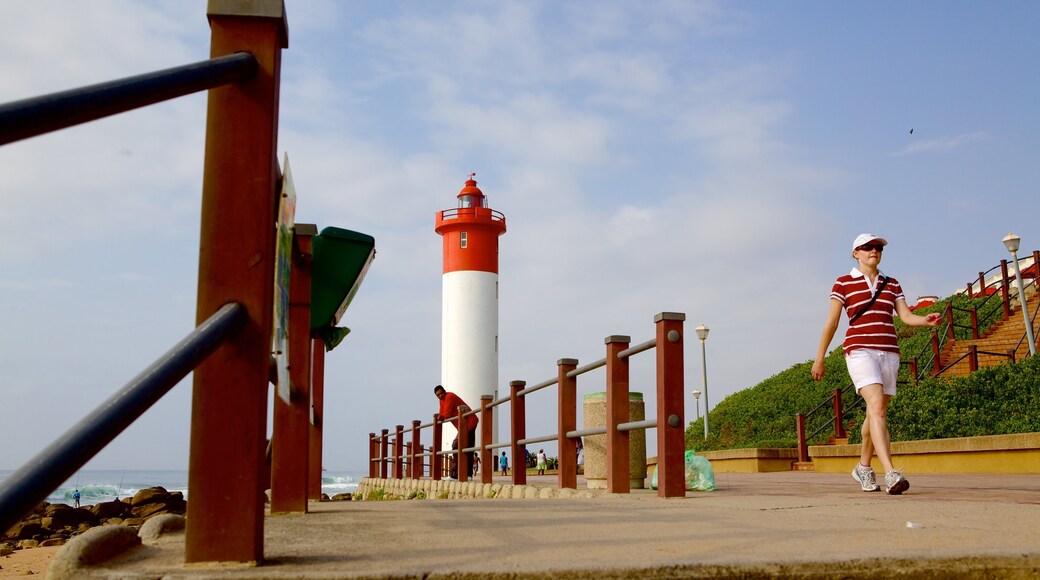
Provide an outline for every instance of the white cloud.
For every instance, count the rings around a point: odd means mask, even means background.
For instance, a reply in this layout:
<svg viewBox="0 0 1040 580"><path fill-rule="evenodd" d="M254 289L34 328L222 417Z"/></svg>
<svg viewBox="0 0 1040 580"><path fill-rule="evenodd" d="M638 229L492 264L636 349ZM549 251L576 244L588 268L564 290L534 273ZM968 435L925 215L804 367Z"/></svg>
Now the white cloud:
<svg viewBox="0 0 1040 580"><path fill-rule="evenodd" d="M976 131L969 133L965 133L947 137L942 137L931 139L915 139L914 142L902 148L894 155L901 156L952 151L963 148L988 138L988 134L984 131Z"/></svg>

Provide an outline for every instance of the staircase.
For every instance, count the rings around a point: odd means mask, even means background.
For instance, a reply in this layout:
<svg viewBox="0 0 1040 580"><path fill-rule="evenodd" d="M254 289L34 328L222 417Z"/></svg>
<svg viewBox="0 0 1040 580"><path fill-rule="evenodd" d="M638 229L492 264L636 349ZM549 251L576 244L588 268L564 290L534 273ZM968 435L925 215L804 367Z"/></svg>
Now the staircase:
<svg viewBox="0 0 1040 580"><path fill-rule="evenodd" d="M970 374L970 356L966 356L972 345L978 349L978 369L999 365L1010 360L1006 354L1014 349L1014 360L1020 360L1029 355L1029 348L1026 340L1022 340L1025 330L1025 325L1020 306L1016 295L1010 318L995 323L980 339L962 339L948 341L939 356L943 366L954 360L961 359L953 366L942 373L943 377L962 377ZM1037 307L1040 297L1031 286L1026 293L1027 303L1031 318ZM1037 321L1032 321L1035 329Z"/></svg>

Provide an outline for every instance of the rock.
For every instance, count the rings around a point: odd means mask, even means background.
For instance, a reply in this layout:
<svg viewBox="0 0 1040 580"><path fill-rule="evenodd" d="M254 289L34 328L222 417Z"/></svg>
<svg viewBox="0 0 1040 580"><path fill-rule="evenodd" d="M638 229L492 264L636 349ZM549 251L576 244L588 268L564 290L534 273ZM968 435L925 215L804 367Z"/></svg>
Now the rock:
<svg viewBox="0 0 1040 580"><path fill-rule="evenodd" d="M34 539L24 539L18 541L17 548L22 549L35 548L39 546L40 542Z"/></svg>
<svg viewBox="0 0 1040 580"><path fill-rule="evenodd" d="M113 518L121 518L128 514L128 505L120 500L97 503L89 509L99 519L104 521Z"/></svg>
<svg viewBox="0 0 1040 580"><path fill-rule="evenodd" d="M66 544L66 539L58 537L59 538L51 538L40 543L38 547L45 547L60 546Z"/></svg>
<svg viewBox="0 0 1040 580"><path fill-rule="evenodd" d="M96 517L92 511L88 508L73 508L64 504L50 504L43 511L43 519L51 519L51 526L44 524L44 528L55 529L59 529L65 526L75 527L82 523L95 521Z"/></svg>
<svg viewBox="0 0 1040 580"><path fill-rule="evenodd" d="M39 521L29 520L24 520L17 523L6 532L5 537L14 540L21 540L30 538L35 535L40 534L43 530L42 526Z"/></svg>
<svg viewBox="0 0 1040 580"><path fill-rule="evenodd" d="M140 505L152 503L163 502L169 500L171 495L164 487L157 486L140 490L134 495L130 503L135 507Z"/></svg>
<svg viewBox="0 0 1040 580"><path fill-rule="evenodd" d="M14 547L12 544L5 542L0 543L0 557L8 556L14 552Z"/></svg>
<svg viewBox="0 0 1040 580"><path fill-rule="evenodd" d="M131 517L123 520L120 526L126 526L138 528L144 524L144 520L140 518L135 518Z"/></svg>
<svg viewBox="0 0 1040 580"><path fill-rule="evenodd" d="M354 498L351 493L337 493L329 499L327 495L323 501L350 501Z"/></svg>

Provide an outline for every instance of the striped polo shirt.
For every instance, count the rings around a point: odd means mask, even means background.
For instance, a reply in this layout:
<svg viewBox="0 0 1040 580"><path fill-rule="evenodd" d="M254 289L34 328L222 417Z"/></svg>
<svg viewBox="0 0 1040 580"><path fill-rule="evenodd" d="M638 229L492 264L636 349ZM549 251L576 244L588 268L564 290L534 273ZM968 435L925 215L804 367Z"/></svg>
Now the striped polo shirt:
<svg viewBox="0 0 1040 580"><path fill-rule="evenodd" d="M846 355L857 348L870 348L878 350L899 353L898 343L893 320L896 301L901 299L905 300L900 284L893 278L887 277L888 281L883 291L871 306L869 310L859 317L848 329L842 347ZM866 306L881 283L884 274L880 272L874 287L870 286L868 278L855 267L849 274L839 277L832 288L831 297L842 303L850 319Z"/></svg>

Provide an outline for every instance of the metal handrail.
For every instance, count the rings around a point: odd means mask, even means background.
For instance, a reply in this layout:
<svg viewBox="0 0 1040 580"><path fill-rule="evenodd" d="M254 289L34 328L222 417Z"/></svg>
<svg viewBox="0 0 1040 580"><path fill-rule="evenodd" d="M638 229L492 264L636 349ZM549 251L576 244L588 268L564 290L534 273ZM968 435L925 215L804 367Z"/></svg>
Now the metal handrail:
<svg viewBox="0 0 1040 580"><path fill-rule="evenodd" d="M252 54L241 52L181 66L22 100L0 105L0 146L40 135L230 83L246 81L253 76L258 68L257 60Z"/></svg>
<svg viewBox="0 0 1040 580"><path fill-rule="evenodd" d="M61 484L66 481L209 356L240 326L247 316L245 307L237 303L229 303L222 307L113 395L0 484L0 530L5 531L27 514Z"/></svg>

